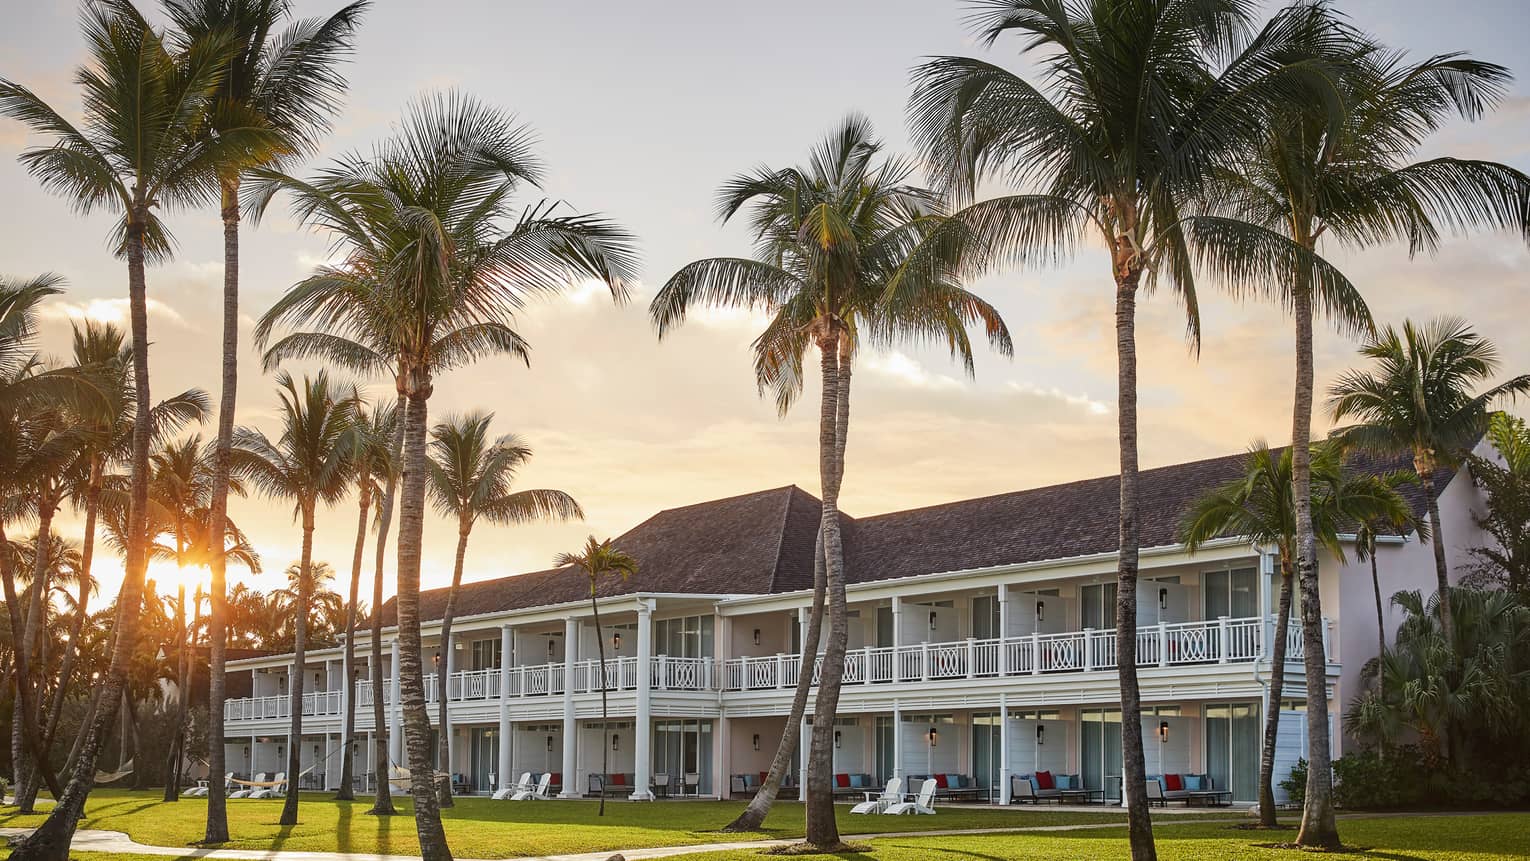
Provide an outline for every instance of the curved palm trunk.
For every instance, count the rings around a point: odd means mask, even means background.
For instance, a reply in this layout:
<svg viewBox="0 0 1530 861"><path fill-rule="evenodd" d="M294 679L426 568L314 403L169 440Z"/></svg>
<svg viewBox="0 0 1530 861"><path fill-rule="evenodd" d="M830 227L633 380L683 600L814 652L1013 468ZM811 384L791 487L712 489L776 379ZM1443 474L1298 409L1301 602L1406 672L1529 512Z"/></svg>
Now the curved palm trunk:
<svg viewBox="0 0 1530 861"><path fill-rule="evenodd" d="M227 842L229 837L223 776L226 772L224 705L226 685L227 590L225 552L227 503L230 468L229 462L236 405L238 351L239 230L239 178L237 174L221 183L221 203L224 249L221 385L213 468L208 533L210 578L208 634L209 642L208 764L210 777L204 843L214 844Z"/></svg>
<svg viewBox="0 0 1530 861"><path fill-rule="evenodd" d="M40 688L33 688L32 667L47 663L39 660L42 650L41 638L46 629L47 603L45 599L51 588L51 528L58 501L49 481L37 498L39 519L30 592L22 642L19 651L26 653L24 662L18 655L17 666L28 667L26 683L35 696L40 696ZM41 723L41 699L26 709L22 721L13 709L12 748L19 812L32 815L40 779L52 775L46 763L47 751L38 728ZM35 751L36 765L32 761L31 751Z"/></svg>
<svg viewBox="0 0 1530 861"><path fill-rule="evenodd" d="M176 709L176 721L173 728L170 748L168 752L166 778L163 797L163 801L178 802L185 742L187 706L190 694L189 687L189 654L188 649L190 634L186 619L185 588L183 584L178 586L177 603L177 632L181 643L178 659L178 699Z"/></svg>
<svg viewBox="0 0 1530 861"><path fill-rule="evenodd" d="M303 742L303 698L306 672L305 661L307 626L311 594L309 590L313 535L315 524L312 501L305 501L303 508L303 534L297 607L293 617L294 631L294 656L289 681L289 698L290 720L287 759L287 788L279 824L285 826L298 824L299 788L301 776L301 746Z"/></svg>
<svg viewBox="0 0 1530 861"><path fill-rule="evenodd" d="M123 585L119 593L110 664L102 692L102 702L116 702L124 693L126 674L137 644L142 612L141 603L147 559L146 546L148 472L151 429L149 421L137 421L133 428L128 539ZM12 861L67 861L72 838L94 780L98 757L112 725L113 709L96 709L68 785L43 824L12 850ZM129 274L130 324L133 337L136 415L150 416L151 405L148 354L147 311L142 228L148 209L146 203L136 201L127 226L125 241Z"/></svg>
<svg viewBox="0 0 1530 861"><path fill-rule="evenodd" d="M454 645L451 638L455 607L460 586L471 523L460 523L454 563L453 577L444 610L441 626L441 648L445 656L439 669L443 672L452 665L450 655ZM448 699L449 679L443 674L437 681L438 692L439 770L451 775L450 737L448 718ZM449 778L438 795L438 800L442 807L454 806L451 783Z"/></svg>
<svg viewBox="0 0 1530 861"><path fill-rule="evenodd" d="M1146 775L1141 726L1141 704L1136 662L1136 640L1137 618L1136 593L1139 563L1140 524L1137 507L1138 453L1137 422L1137 360L1135 344L1135 296L1141 274L1129 241L1122 237L1115 254L1127 262L1117 261L1115 317L1118 364L1118 431L1120 455L1118 584L1116 614L1116 654L1122 718L1123 794L1126 801L1130 848L1133 861L1155 861L1156 853L1145 786Z"/></svg>
<svg viewBox="0 0 1530 861"><path fill-rule="evenodd" d="M430 751L431 729L424 693L419 608L420 573L426 481L426 424L430 382L426 372L420 369L412 382L404 417L403 473L398 544L397 633L400 643L400 695L414 809L421 856L424 861L451 861L452 856L444 835L437 802Z"/></svg>
<svg viewBox="0 0 1530 861"><path fill-rule="evenodd" d="M1431 529L1431 544L1436 573L1442 631L1447 642L1453 650L1456 645L1453 611L1449 600L1450 588L1441 519L1435 485L1434 474L1438 466L1434 451L1420 448L1413 455L1414 467L1426 496Z"/></svg>
<svg viewBox="0 0 1530 861"><path fill-rule="evenodd" d="M1378 648L1377 657L1379 662L1386 652L1386 635L1383 602L1379 582L1378 563L1376 557L1376 541L1374 533L1369 533L1367 537L1368 549L1377 620ZM1379 667L1376 675L1378 695L1383 692L1384 684L1384 676Z"/></svg>
<svg viewBox="0 0 1530 861"><path fill-rule="evenodd" d="M1334 848L1340 844L1333 805L1327 691L1327 660L1324 647L1323 624L1315 540L1311 512L1311 415L1313 395L1312 300L1309 284L1302 282L1292 294L1297 329L1295 400L1292 441L1292 466L1297 552L1298 579L1302 598L1301 606L1309 764L1301 826L1297 839L1298 845ZM1297 238L1310 252L1315 244L1305 236Z"/></svg>
<svg viewBox="0 0 1530 861"><path fill-rule="evenodd" d="M340 787L335 800L354 800L354 766L353 747L355 736L355 648L354 643L360 580L366 540L367 517L371 500L371 476L367 469L359 476L359 507L357 533L354 548L349 592L343 662L343 684L345 685Z"/></svg>
<svg viewBox="0 0 1530 861"><path fill-rule="evenodd" d="M12 683L15 689L15 698L13 702L13 767L20 782L24 767L30 766L46 780L51 792L58 793L57 782L40 756L40 744L31 720L32 693L24 648L13 649ZM11 564L12 554L0 554L0 572L11 631L24 629L19 612L20 601L16 593L14 571ZM0 524L0 547L6 540L2 524Z"/></svg>
<svg viewBox="0 0 1530 861"><path fill-rule="evenodd" d="M1281 548L1281 582L1273 641L1270 645L1271 674L1270 687L1258 778L1258 806L1259 824L1263 827L1275 827L1278 823L1273 788L1274 763L1281 703L1284 691L1285 667L1293 583L1292 547L1288 544Z"/></svg>
<svg viewBox="0 0 1530 861"><path fill-rule="evenodd" d="M598 668L601 697L602 722L601 765L602 781L609 772L609 753L604 741L604 733L608 726L608 696L605 669L605 658L603 634L599 615L596 591L596 582L592 572L591 579L591 605L597 640ZM602 786L597 815L604 816L605 793Z"/></svg>
<svg viewBox="0 0 1530 861"><path fill-rule="evenodd" d="M374 805L368 812L373 815L396 815L388 779L390 765L387 712L384 694L384 687L381 607L384 599L386 546L398 488L398 475L405 430L402 415L405 408L404 398L400 393L394 433L390 448L391 464L379 510L379 531L375 546L375 564L373 588L373 611L371 619L371 671L374 726L374 778L375 788Z"/></svg>
<svg viewBox="0 0 1530 861"><path fill-rule="evenodd" d="M826 600L826 576L821 529L815 545L815 564L813 601L807 629L803 634L797 681L794 696L772 764L765 780L743 812L720 831L728 833L760 831L778 795L782 780L789 770L800 739L800 729L812 683L813 668L821 632Z"/></svg>
<svg viewBox="0 0 1530 861"><path fill-rule="evenodd" d="M843 674L848 628L841 533L837 504L843 468L843 451L839 443L841 426L848 418L840 408L840 386L847 383L848 361L841 367L840 346L842 334L835 328L819 338L822 384L819 444L823 504L821 522L826 590L830 629L820 669L805 787L807 821L805 843L823 851L837 851L843 846L835 818L832 793L833 717L836 712Z"/></svg>

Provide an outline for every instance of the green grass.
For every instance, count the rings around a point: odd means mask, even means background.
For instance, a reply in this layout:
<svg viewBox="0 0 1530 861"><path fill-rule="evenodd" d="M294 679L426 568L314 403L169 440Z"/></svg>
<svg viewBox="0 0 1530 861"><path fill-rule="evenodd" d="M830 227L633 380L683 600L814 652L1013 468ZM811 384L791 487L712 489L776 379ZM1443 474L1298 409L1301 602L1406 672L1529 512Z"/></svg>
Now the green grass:
<svg viewBox="0 0 1530 861"><path fill-rule="evenodd" d="M458 857L483 859L802 836L804 824L802 804L783 801L767 820L768 831L757 835L724 834L716 831L740 812L744 802L682 801L645 803L609 802L604 818L597 817L595 801L499 802L484 798L463 798L443 816L449 842ZM406 801L400 805L406 815L379 818L367 815L371 801L336 802L318 793L303 798L299 826L279 827L280 800L229 800L228 809L231 840L224 848L362 852L402 855L418 854L414 823ZM190 846L204 834L206 800L185 799L165 804L157 791L97 790L91 794L81 827L125 832L139 843L171 847ZM848 815L843 805L840 809L841 831L847 835L938 829L1003 828L1122 822L1120 811L1076 813L1042 809L945 808L935 817L869 817ZM43 816L24 817L11 813L0 816L0 826L21 827L41 823Z"/></svg>
<svg viewBox="0 0 1530 861"><path fill-rule="evenodd" d="M1340 831L1347 851L1315 854L1327 860L1376 859L1380 861L1486 861L1490 859L1530 858L1530 814L1503 814L1472 816L1420 816L1340 820ZM835 858L850 861L947 861L951 859L1026 859L1030 861L1072 861L1078 859L1125 861L1130 858L1124 827L1070 832L879 839L867 842L865 851L832 856L810 855L792 856L802 860ZM1295 831L1247 831L1225 823L1170 824L1162 818L1156 832L1158 857L1164 861L1277 861L1297 861L1315 855L1270 845L1294 840ZM686 861L766 861L769 857L756 850L694 854Z"/></svg>

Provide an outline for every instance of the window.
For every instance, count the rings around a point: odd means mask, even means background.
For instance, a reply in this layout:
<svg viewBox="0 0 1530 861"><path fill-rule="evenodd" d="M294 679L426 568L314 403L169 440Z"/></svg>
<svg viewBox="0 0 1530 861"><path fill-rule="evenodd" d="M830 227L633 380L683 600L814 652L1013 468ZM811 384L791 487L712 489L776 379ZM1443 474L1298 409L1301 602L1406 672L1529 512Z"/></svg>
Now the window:
<svg viewBox="0 0 1530 861"><path fill-rule="evenodd" d="M985 640L1000 637L999 603L995 597L989 596L978 596L972 599L972 619L971 636L976 639Z"/></svg>
<svg viewBox="0 0 1530 861"><path fill-rule="evenodd" d="M876 646L880 648L890 647L894 645L893 638L893 616L892 609L889 605L878 607L876 611Z"/></svg>
<svg viewBox="0 0 1530 861"><path fill-rule="evenodd" d="M655 622L655 636L654 653L674 657L699 658L710 657L714 654L713 642L714 618L711 614L659 620Z"/></svg>
<svg viewBox="0 0 1530 861"><path fill-rule="evenodd" d="M1115 626L1117 591L1117 583L1085 584L1081 589L1081 627L1102 630L1113 630Z"/></svg>
<svg viewBox="0 0 1530 861"><path fill-rule="evenodd" d="M1245 618L1258 616L1258 577L1256 568L1250 567L1223 571L1205 572L1202 576L1203 603L1204 619L1211 620L1223 616L1234 618Z"/></svg>
<svg viewBox="0 0 1530 861"><path fill-rule="evenodd" d="M471 642L471 669L477 670L498 669L501 665L501 643L499 639L484 639Z"/></svg>

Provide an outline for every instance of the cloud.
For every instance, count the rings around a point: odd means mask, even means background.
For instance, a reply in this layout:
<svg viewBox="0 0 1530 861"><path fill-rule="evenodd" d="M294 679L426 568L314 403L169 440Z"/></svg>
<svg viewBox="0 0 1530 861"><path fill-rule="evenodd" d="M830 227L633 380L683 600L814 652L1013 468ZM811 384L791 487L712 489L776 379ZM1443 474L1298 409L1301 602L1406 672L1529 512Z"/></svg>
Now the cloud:
<svg viewBox="0 0 1530 861"><path fill-rule="evenodd" d="M110 299L104 298L94 298L79 302L53 301L40 306L39 317L45 321L73 322L89 320L95 322L116 324L125 328L129 325L130 301L125 298ZM186 318L174 308L156 299L148 299L145 304L150 317L161 319L182 327L191 328Z"/></svg>

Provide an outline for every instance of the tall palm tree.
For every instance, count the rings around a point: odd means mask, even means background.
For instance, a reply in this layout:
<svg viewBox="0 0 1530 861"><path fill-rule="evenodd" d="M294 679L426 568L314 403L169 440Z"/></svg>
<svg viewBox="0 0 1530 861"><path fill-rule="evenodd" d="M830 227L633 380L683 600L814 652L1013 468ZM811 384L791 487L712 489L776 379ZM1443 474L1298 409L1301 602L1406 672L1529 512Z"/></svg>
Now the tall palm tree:
<svg viewBox="0 0 1530 861"><path fill-rule="evenodd" d="M63 195L82 213L106 207L122 216L114 228L119 253L127 262L132 342L141 346L133 353L138 415L147 415L151 408L145 263L169 256L169 234L156 212L209 200L216 191L216 167L266 143L265 131L237 126L214 136L204 134L230 44L224 36L202 40L174 53L162 35L147 23L128 0L87 4L82 13L82 25L91 60L74 77L84 95L84 120L77 127L28 88L0 79L0 114L19 120L51 143L23 151L20 161L47 189ZM128 660L135 646L146 562L142 533L146 522L149 426L140 422L133 439L130 537L112 663L106 677L103 701L115 702L121 693ZM62 861L90 790L92 773L112 717L109 709L101 709L76 761L72 790L59 799L47 821L13 851L18 861Z"/></svg>
<svg viewBox="0 0 1530 861"><path fill-rule="evenodd" d="M945 201L940 195L907 182L914 165L905 159L879 157L881 147L867 119L851 115L818 145L805 166L775 170L763 167L724 183L716 207L723 223L748 207L757 250L754 258L711 258L691 262L670 278L651 303L650 314L661 338L683 321L691 306L761 308L773 317L754 345L757 384L774 391L779 410L786 412L802 389L804 354L818 347L822 377L819 460L823 507L820 526L830 623L814 714L836 712L848 632L843 555L837 504L843 476L853 358L860 343L882 346L903 340L945 343L971 373L973 356L965 327L978 324L1003 354L1011 351L1008 331L996 310L961 286L957 269L980 267L981 248L944 241ZM815 721L807 779L808 843L825 850L841 845L832 806L832 721ZM799 685L800 704L784 729L781 746L795 746L807 689Z"/></svg>
<svg viewBox="0 0 1530 861"><path fill-rule="evenodd" d="M1264 828L1277 826L1273 784L1274 760L1280 712L1279 704L1284 695L1286 651L1298 541L1297 506L1292 478L1295 459L1290 448L1274 453L1261 441L1252 446L1244 463L1244 476L1212 489L1193 503L1182 524L1183 539L1192 553L1214 538L1235 535L1278 550L1281 575L1276 623L1269 643L1271 706L1266 713L1258 782L1259 821ZM1342 563L1345 557L1340 531L1356 522L1387 524L1396 532L1412 523L1411 509L1395 488L1400 478L1392 475L1346 474L1341 446L1333 442L1313 446L1309 456L1314 482L1310 513L1317 542Z"/></svg>
<svg viewBox="0 0 1530 861"><path fill-rule="evenodd" d="M437 374L493 354L527 358L526 345L513 327L514 315L532 296L557 292L580 280L598 279L619 299L634 276L636 257L631 236L604 217L563 214L560 204L531 204L509 225L515 191L542 176L526 131L508 115L462 94L437 94L414 103L394 140L379 147L371 159L348 156L320 178L306 183L268 173L256 199L260 205L283 188L295 195L299 217L334 234L347 259L343 265L323 268L285 294L263 318L256 334L264 339L277 323L315 327L289 336L273 348L278 357L313 356L369 372L390 371L403 402L397 608L400 651L400 695L421 853L429 861L449 858L432 779L430 722L425 705L419 626L419 572L427 484L426 443L429 401Z"/></svg>
<svg viewBox="0 0 1530 861"><path fill-rule="evenodd" d="M460 416L452 416L432 427L429 457L430 484L429 493L437 513L456 522L458 534L452 579L441 621L440 642L444 654L453 654L452 627L469 538L474 525L481 518L495 524L508 525L547 520L583 519L583 512L572 496L558 489L511 490L517 473L533 455L530 447L513 434L491 439L488 431L494 413L474 412ZM439 770L451 773L450 744L447 717L447 678L438 677ZM444 807L452 805L449 789L440 796Z"/></svg>
<svg viewBox="0 0 1530 861"><path fill-rule="evenodd" d="M378 480L386 477L391 484L393 469L390 441L395 435L397 412L388 404L366 405L357 393L352 394L356 403L355 414L350 433L344 443L358 497L358 519L345 624L343 671L347 692L344 698L343 738L340 787L336 796L337 800L353 800L355 720L355 637L361 573L372 502L379 492ZM384 718L380 682L374 684L375 725L380 736ZM376 675L380 678L380 619L374 611L374 662L379 664ZM381 606L382 577L380 563L372 607ZM378 559L383 558L381 537L377 549ZM385 739L380 749L386 750Z"/></svg>
<svg viewBox="0 0 1530 861"><path fill-rule="evenodd" d="M314 560L305 568L300 561L293 563L284 571L288 585L270 594L283 617L296 630L298 617L303 616L304 639L306 645L318 645L324 631L334 631L333 621L344 617L345 601L331 586L335 577L334 569L328 562Z"/></svg>
<svg viewBox="0 0 1530 861"><path fill-rule="evenodd" d="M312 546L317 508L338 502L350 487L350 472L344 442L353 420L354 401L340 393L345 388L333 385L326 371L304 379L301 389L287 372L278 374L279 415L283 432L274 442L258 429L238 428L230 462L232 473L245 479L266 496L293 500L295 518L301 522L302 541L298 583L292 622L294 631L293 662L289 680L291 726L287 745L289 786L280 821L284 826L297 824L302 732L302 701L305 671L305 640L312 581Z"/></svg>
<svg viewBox="0 0 1530 861"><path fill-rule="evenodd" d="M217 178L224 249L222 373L213 501L213 523L226 514L228 467L236 400L239 310L239 191L244 172L257 167L278 167L314 152L339 108L348 83L338 67L352 52L354 33L368 0L351 3L329 17L294 20L291 0L164 0L164 8L174 27L173 41L182 49L220 33L232 39L233 46L225 58L208 128L218 134L250 125L267 133L264 145L218 165ZM211 583L208 760L210 774L224 774L224 741L222 707L225 681L224 630L225 564L214 558ZM223 843L229 839L223 786L215 780L209 787L205 843Z"/></svg>
<svg viewBox="0 0 1530 861"><path fill-rule="evenodd" d="M604 641L598 607L598 590L601 579L614 576L624 580L638 573L638 564L636 560L613 545L611 539L597 541L593 535L588 537L586 545L578 552L558 554L553 563L556 568L571 568L587 577L590 585L590 599L595 627L599 663L598 672L602 702L602 728L609 726ZM601 773L607 774L609 752L605 744L600 744L602 760ZM602 791L598 815L604 815L604 795Z"/></svg>
<svg viewBox="0 0 1530 861"><path fill-rule="evenodd" d="M1280 106L1247 159L1217 176L1216 209L1279 232L1312 253L1322 236L1349 247L1367 247L1405 238L1412 253L1434 250L1442 226L1458 233L1471 228L1509 228L1530 240L1530 177L1497 162L1444 157L1412 161L1428 136L1453 117L1476 120L1501 97L1510 78L1507 69L1457 54L1438 55L1416 64L1335 20L1348 57L1341 80L1347 108L1341 125L1333 126L1328 112L1300 102ZM1309 534L1310 469L1302 450L1311 435L1314 366L1312 336L1314 308L1321 308L1345 328L1371 332L1370 316L1358 296L1323 289L1323 280L1299 270L1289 289L1289 305L1296 320L1296 367L1292 444L1299 450L1294 472L1298 510L1298 554L1307 655L1309 733L1317 737L1309 755L1315 761L1327 761L1326 683L1322 669L1321 612L1315 542L1301 537ZM1329 772L1312 768L1304 804L1304 828L1298 843L1327 843L1335 832Z"/></svg>
<svg viewBox="0 0 1530 861"><path fill-rule="evenodd" d="M1435 481L1437 469L1458 463L1483 435L1489 422L1489 407L1497 401L1530 392L1530 374L1521 375L1480 392L1473 391L1493 376L1500 362L1496 347L1458 318L1442 317L1420 326L1406 320L1401 331L1388 326L1365 344L1360 353L1373 362L1373 369L1346 371L1330 389L1329 406L1335 421L1358 420L1342 434L1351 443L1379 453L1410 455L1427 499L1438 591L1443 595L1450 589ZM1454 629L1449 600L1440 602L1440 622L1447 643L1454 641Z"/></svg>
<svg viewBox="0 0 1530 861"><path fill-rule="evenodd" d="M1260 225L1201 211L1207 183L1214 170L1232 163L1266 127L1269 107L1293 99L1308 99L1336 116L1342 103L1326 63L1319 61L1335 35L1320 7L1300 4L1277 13L1258 34L1253 32L1255 5L1239 0L1186 3L1173 0L1120 0L1082 4L1043 0L979 0L972 21L982 42L990 45L1005 35L1020 35L1027 53L1041 55L1042 85L1000 67L970 58L938 57L918 67L909 110L914 137L945 186L961 199L970 199L980 182L998 178L1038 190L975 202L954 215L952 231L969 230L970 241L996 244L1022 262L1049 263L1069 256L1092 235L1109 251L1116 335L1120 464L1119 544L1116 652L1121 695L1124 780L1132 856L1139 861L1156 857L1146 796L1136 658L1136 585L1139 562L1136 313L1138 294L1165 280L1185 307L1188 337L1199 346L1197 275L1209 276L1236 293L1277 293L1290 283L1293 270L1309 270L1328 285L1342 285L1344 276L1287 238Z"/></svg>

